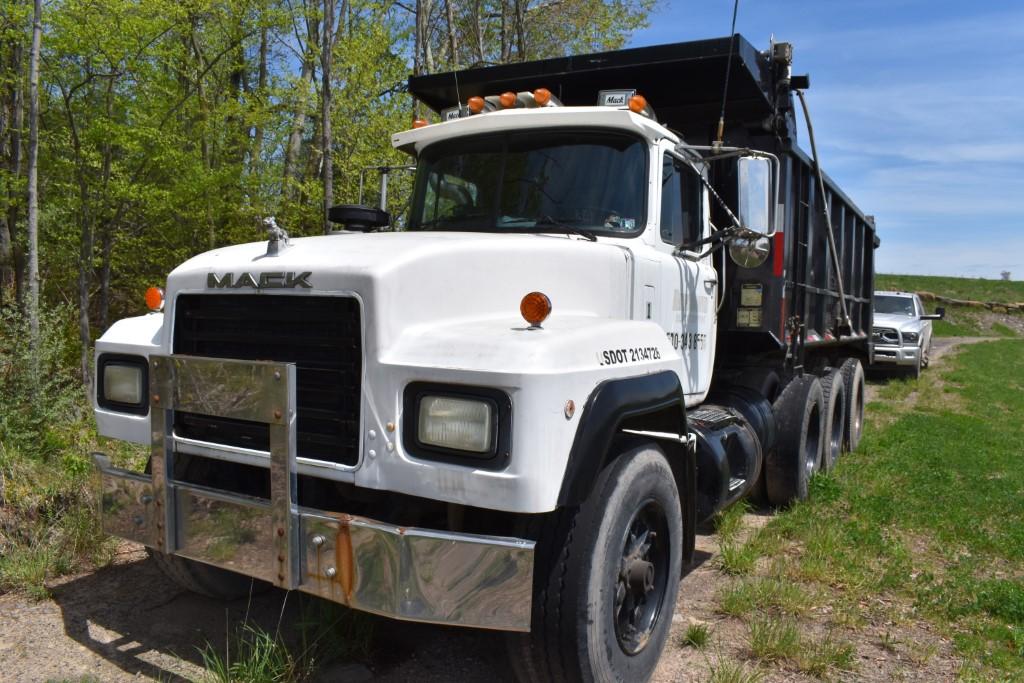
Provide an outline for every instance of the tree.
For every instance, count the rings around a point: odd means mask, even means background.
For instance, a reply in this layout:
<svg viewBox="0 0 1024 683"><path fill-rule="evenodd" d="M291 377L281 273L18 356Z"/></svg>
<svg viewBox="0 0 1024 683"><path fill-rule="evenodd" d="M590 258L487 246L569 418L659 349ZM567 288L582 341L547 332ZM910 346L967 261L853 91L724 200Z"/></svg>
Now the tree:
<svg viewBox="0 0 1024 683"><path fill-rule="evenodd" d="M30 345L35 358L37 354L39 342L39 246L38 231L39 221L38 176L39 116L40 109L39 98L39 79L42 30L42 0L34 0L32 39L30 54L30 125L29 152L27 165L28 187L28 220L27 229L28 249L26 310L30 329Z"/></svg>

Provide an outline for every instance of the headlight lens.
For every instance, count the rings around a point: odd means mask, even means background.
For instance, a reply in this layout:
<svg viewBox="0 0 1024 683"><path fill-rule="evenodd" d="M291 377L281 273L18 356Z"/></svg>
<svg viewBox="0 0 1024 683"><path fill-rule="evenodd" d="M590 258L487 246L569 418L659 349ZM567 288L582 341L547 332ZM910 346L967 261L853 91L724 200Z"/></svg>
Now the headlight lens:
<svg viewBox="0 0 1024 683"><path fill-rule="evenodd" d="M142 403L143 395L143 388L142 369L136 365L124 365L109 363L103 368L103 396L108 402L137 405Z"/></svg>
<svg viewBox="0 0 1024 683"><path fill-rule="evenodd" d="M493 441L493 407L489 402L463 398L425 395L421 398L419 406L418 425L418 439L422 444L434 447L480 453L491 452Z"/></svg>
<svg viewBox="0 0 1024 683"><path fill-rule="evenodd" d="M904 343L917 344L919 337L919 333L915 332L902 332L902 338Z"/></svg>

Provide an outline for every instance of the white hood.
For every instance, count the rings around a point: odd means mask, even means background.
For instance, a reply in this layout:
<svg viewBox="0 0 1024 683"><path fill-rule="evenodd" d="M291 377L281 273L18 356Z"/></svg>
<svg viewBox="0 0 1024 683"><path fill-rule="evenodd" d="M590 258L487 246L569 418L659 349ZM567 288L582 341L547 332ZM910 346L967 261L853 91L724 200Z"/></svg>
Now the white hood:
<svg viewBox="0 0 1024 683"><path fill-rule="evenodd" d="M382 351L401 333L421 324L435 325L475 319L517 317L521 298L530 291L544 291L553 302L552 322L562 315L629 318L630 253L620 246L559 235L422 232L393 233L351 233L295 239L276 256L266 256L266 241L227 247L196 256L175 269L168 277L167 298L172 316L174 296L184 292L227 293L243 295L311 295L329 293L352 293L362 301L368 345ZM243 279L241 287L211 288L210 274L220 279L231 273L234 285ZM258 289L252 285L269 272L271 282L297 285L284 288Z"/></svg>

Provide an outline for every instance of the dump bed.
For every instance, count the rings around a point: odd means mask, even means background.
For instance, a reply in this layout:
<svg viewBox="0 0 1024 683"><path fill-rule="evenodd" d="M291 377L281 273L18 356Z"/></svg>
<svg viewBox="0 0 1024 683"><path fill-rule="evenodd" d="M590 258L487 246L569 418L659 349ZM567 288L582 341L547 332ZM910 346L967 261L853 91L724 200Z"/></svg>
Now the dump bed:
<svg viewBox="0 0 1024 683"><path fill-rule="evenodd" d="M470 97L547 88L566 105L597 105L600 90L633 89L647 98L660 122L694 145L710 145L717 129L728 67L729 75L725 106L725 145L752 148L776 154L782 163L780 194L782 234L776 236L771 257L761 268L741 269L729 262L724 277L728 299L720 317L720 358L727 363L761 353L779 354L794 340L801 355L805 346L856 345L867 355L870 347L871 312L874 272L874 250L879 244L872 217L866 216L826 175L824 199L820 196L812 159L796 145L797 132L793 93L790 86L788 46L775 46L761 53L739 34L728 37L480 68L409 78L410 93L436 111L462 104ZM758 324L751 326L750 317L737 321L742 286L761 285L764 304ZM733 166L718 163L712 169L712 182L728 202L734 194ZM822 199L831 216L841 270L837 273L829 252ZM840 273L853 330L842 329L839 284ZM712 210L717 225L728 225L728 219Z"/></svg>

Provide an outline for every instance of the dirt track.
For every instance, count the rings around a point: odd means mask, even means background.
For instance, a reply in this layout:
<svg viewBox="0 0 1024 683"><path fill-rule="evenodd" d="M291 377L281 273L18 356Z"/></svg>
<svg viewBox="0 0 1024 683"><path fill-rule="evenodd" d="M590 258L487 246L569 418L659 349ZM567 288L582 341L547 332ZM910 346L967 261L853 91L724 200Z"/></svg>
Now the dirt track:
<svg viewBox="0 0 1024 683"><path fill-rule="evenodd" d="M175 681L194 678L202 674L200 649L207 641L223 646L228 623L248 617L272 631L281 623L285 629L297 619L299 598L275 591L225 605L180 591L166 582L139 546L126 543L112 566L51 584L52 600L35 602L17 594L0 595L0 678L5 681L77 680L89 676L98 681L160 680ZM485 681L492 683L510 680L500 634L401 623L382 619L375 622L376 655L370 669L362 666L335 667L321 674L321 680L398 682ZM691 620L713 623L718 640L729 640L731 629L741 638L740 627L714 613L715 597L724 580L713 562L718 546L707 528L698 536L696 561L682 580L672 637L653 680L661 682L701 680L707 676L708 655L678 645L679 638ZM859 680L887 680L893 655L867 641L858 644ZM973 338L935 339L933 362L959 344L981 340ZM935 680L952 674L952 669L931 668L910 673L906 680ZM764 680L804 680L792 672L778 671ZM747 524L754 527L767 521L766 513L747 514ZM931 638L926 625L918 625L920 639ZM941 653L949 645L935 641Z"/></svg>

